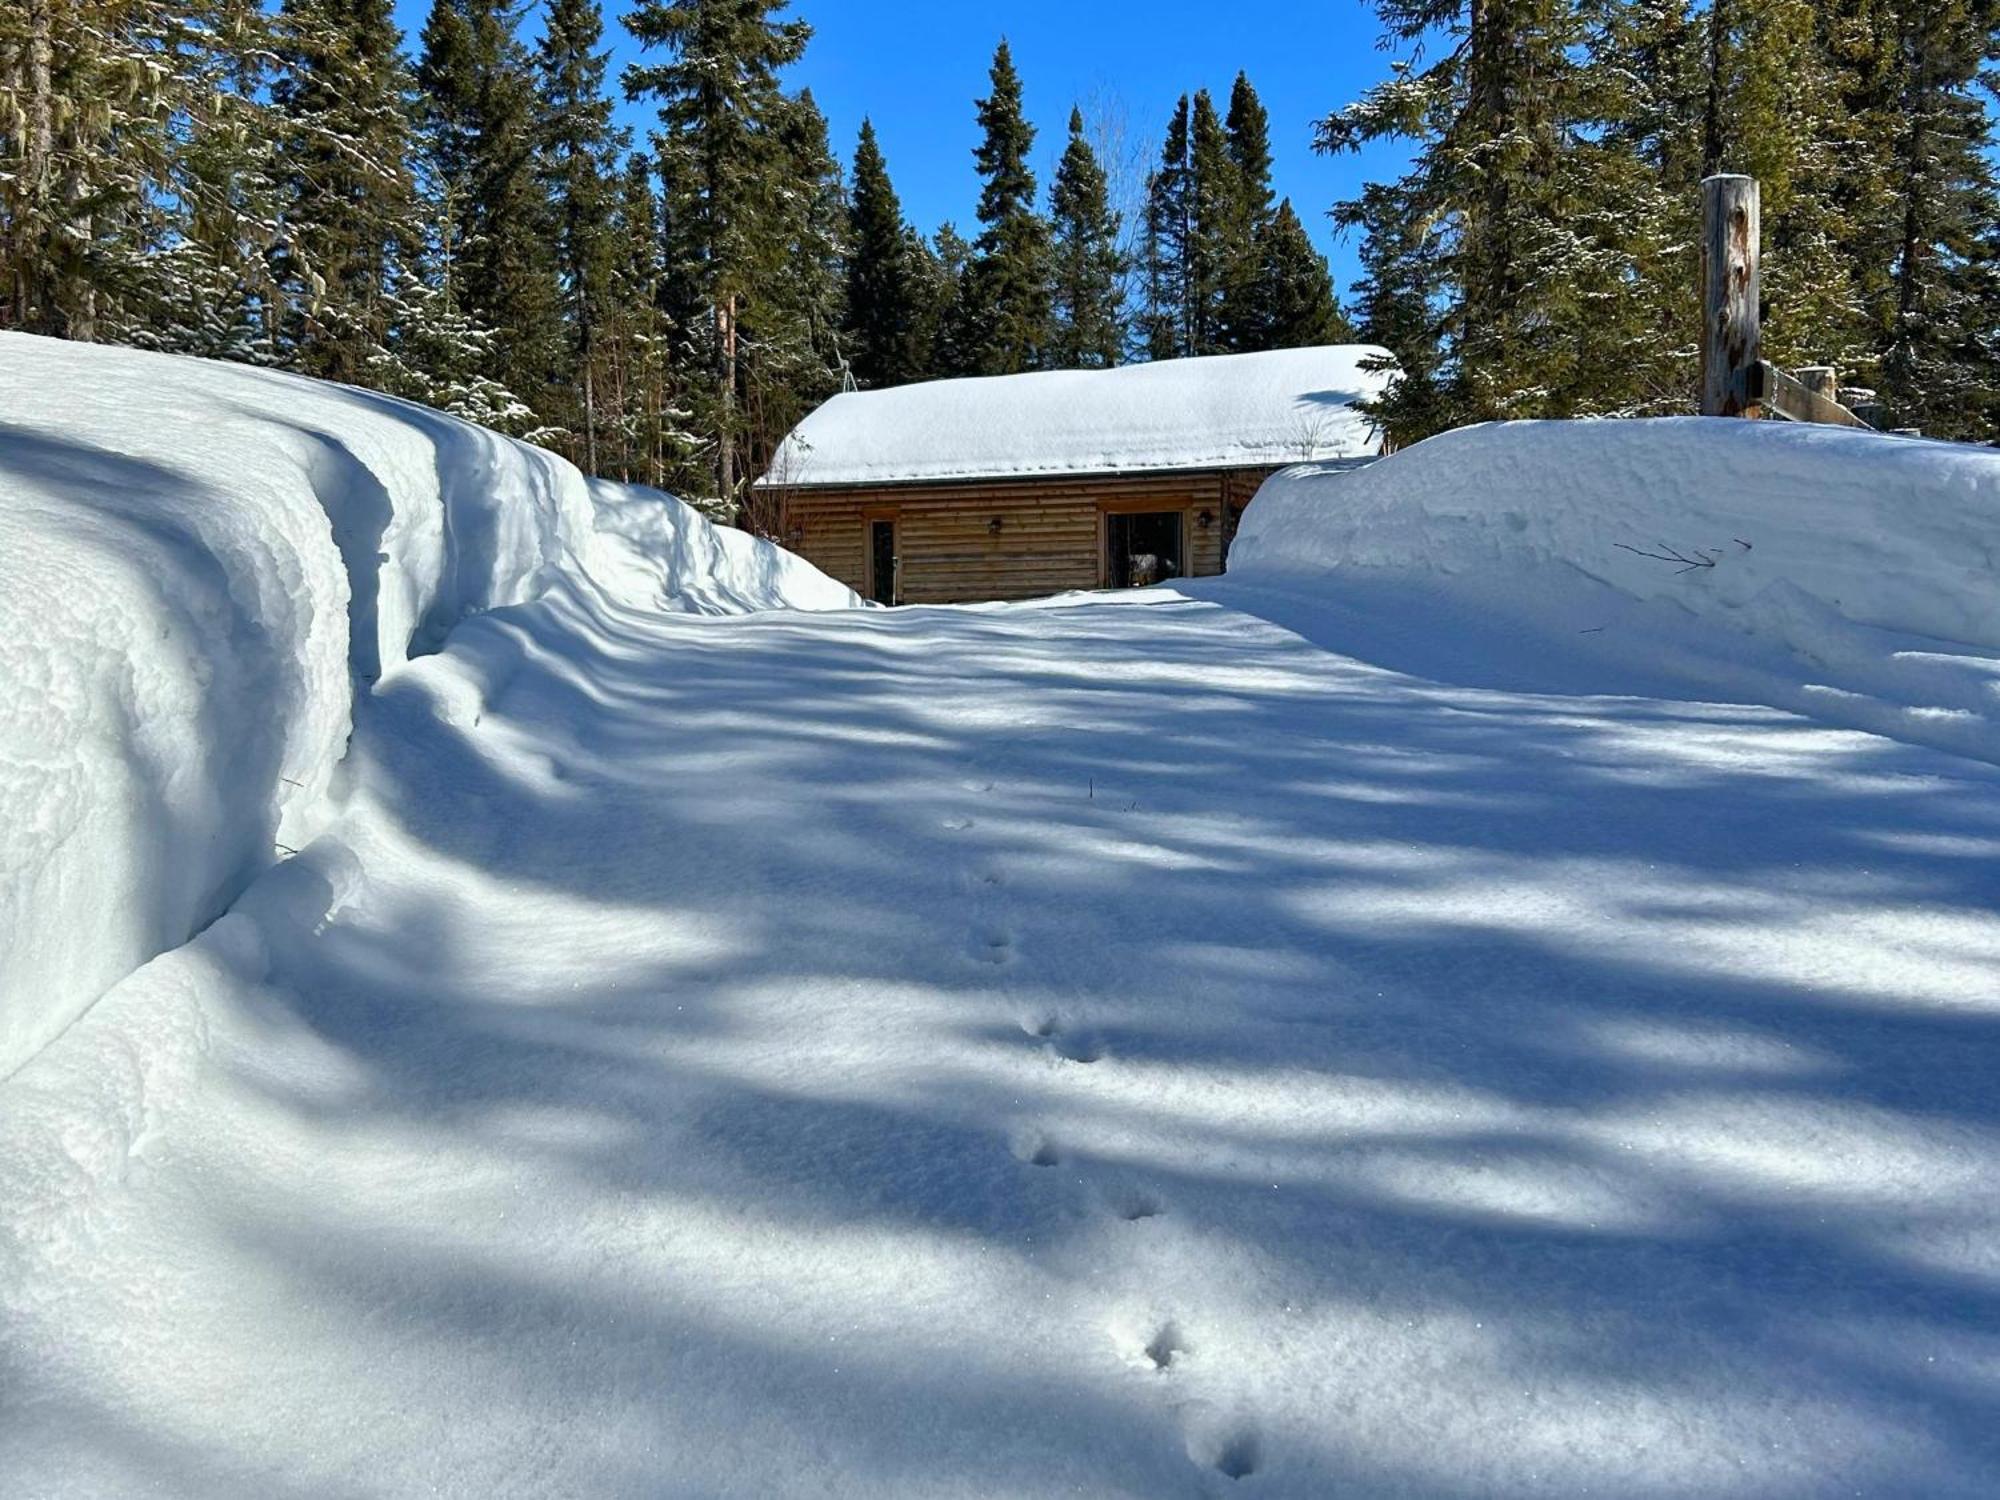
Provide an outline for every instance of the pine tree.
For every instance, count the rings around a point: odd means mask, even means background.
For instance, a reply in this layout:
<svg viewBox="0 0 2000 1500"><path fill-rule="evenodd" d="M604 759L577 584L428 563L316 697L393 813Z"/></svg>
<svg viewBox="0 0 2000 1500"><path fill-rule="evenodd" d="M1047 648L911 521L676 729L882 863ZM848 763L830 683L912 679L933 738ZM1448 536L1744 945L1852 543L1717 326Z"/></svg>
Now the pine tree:
<svg viewBox="0 0 2000 1500"><path fill-rule="evenodd" d="M560 386L572 394L583 442L575 455L592 475L601 472L598 427L600 368L615 259L616 171L630 134L615 127L605 85L608 50L599 50L603 28L597 0L550 0L536 57L543 192L554 203L554 255L561 286L565 329Z"/></svg>
<svg viewBox="0 0 2000 1500"><path fill-rule="evenodd" d="M1392 199L1377 195L1377 211L1391 203L1443 237L1421 248L1441 277L1448 313L1437 326L1439 347L1422 358L1435 372L1425 410L1454 423L1508 416L1570 414L1586 384L1572 335L1582 326L1588 281L1599 277L1606 258L1577 235L1573 206L1590 199L1592 187L1576 144L1589 123L1581 48L1584 21L1575 0L1375 0L1391 38L1418 47L1441 30L1450 42L1427 67L1399 61L1388 80L1319 125L1318 149L1338 153L1380 138L1407 136L1418 142L1415 164ZM1383 265L1375 272L1392 282L1415 279Z"/></svg>
<svg viewBox="0 0 2000 1500"><path fill-rule="evenodd" d="M846 352L855 380L865 388L889 387L920 378L928 363L920 341L922 312L916 256L922 250L905 220L871 121L863 119L854 160L846 290L847 307Z"/></svg>
<svg viewBox="0 0 2000 1500"><path fill-rule="evenodd" d="M1448 264L1442 236L1414 210L1415 186L1407 181L1367 184L1360 197L1336 209L1336 222L1344 229L1361 230L1360 258L1363 274L1355 289L1360 338L1389 351L1389 357L1372 368L1394 375L1383 396L1363 408L1392 443L1405 444L1453 426L1457 405L1446 366Z"/></svg>
<svg viewBox="0 0 2000 1500"><path fill-rule="evenodd" d="M1023 115L1021 83L1004 38L996 50L990 74L991 93L977 104L983 139L974 154L983 185L977 213L983 228L977 240L960 313L965 321L960 341L975 374L1003 374L1038 368L1044 361L1050 334L1051 299L1048 224L1036 211L1036 182L1028 161L1035 133Z"/></svg>
<svg viewBox="0 0 2000 1500"><path fill-rule="evenodd" d="M278 19L282 68L271 93L285 120L277 169L287 202L286 233L273 256L288 301L280 343L286 362L310 374L363 384L389 342L392 313L390 286L415 254L423 236L411 172L411 89L389 0L285 0Z"/></svg>
<svg viewBox="0 0 2000 1500"><path fill-rule="evenodd" d="M1225 123L1225 153L1231 170L1227 185L1234 197L1221 232L1224 261L1218 315L1218 342L1228 350L1249 351L1274 347L1277 326L1302 327L1296 307L1282 313L1268 299L1278 291L1272 279L1274 265L1283 263L1302 276L1305 263L1298 258L1299 242L1288 237L1284 245L1269 242L1276 229L1268 114L1245 74L1237 74ZM1301 279L1288 296L1307 290ZM1326 303L1331 306L1330 284L1326 289Z"/></svg>
<svg viewBox="0 0 2000 1500"><path fill-rule="evenodd" d="M506 0L433 0L417 76L423 90L428 184L445 213L445 242L433 246L433 255L449 261L455 304L474 324L492 330L498 378L521 396L540 419L522 428L542 437L552 408L559 400L557 381L562 362L561 300L551 243L556 227L542 178L537 102L530 58L516 35L517 14Z"/></svg>
<svg viewBox="0 0 2000 1500"><path fill-rule="evenodd" d="M623 75L627 97L658 100L660 128L654 137L661 177L672 193L666 211L670 248L669 276L679 283L678 301L701 310L701 324L686 329L711 377L697 416L713 440L715 493L723 503L734 503L744 467L745 436L741 408L739 315L764 266L787 163L776 137L786 105L777 77L802 56L811 33L804 21L782 20L786 0L642 0L624 22L645 50L665 49L669 61L629 66Z"/></svg>
<svg viewBox="0 0 2000 1500"><path fill-rule="evenodd" d="M850 210L839 166L831 150L825 120L809 90L783 102L776 115L775 143L781 155L779 179L784 185L763 235L763 262L741 310L745 453L753 472L767 464L783 437L805 414L840 388L845 367L839 340L845 320L845 280ZM775 535L776 515L762 508L762 497L752 491L741 509L751 528L761 535Z"/></svg>
<svg viewBox="0 0 2000 1500"><path fill-rule="evenodd" d="M1069 124L1069 140L1052 186L1050 215L1053 235L1053 330L1049 349L1050 363L1057 368L1103 368L1117 364L1127 339L1123 309L1125 264L1119 248L1122 222L1109 205L1107 176L1085 135L1081 110L1073 108Z"/></svg>
<svg viewBox="0 0 2000 1500"><path fill-rule="evenodd" d="M930 276L927 304L932 309L929 354L929 374L934 377L959 377L974 373L974 353L964 343L974 320L968 310L973 248L949 221L940 225L933 238L926 269Z"/></svg>
<svg viewBox="0 0 2000 1500"><path fill-rule="evenodd" d="M1882 394L1896 422L1934 434L1991 440L2000 414L2000 327L1996 327L1996 286L2000 273L2000 189L1996 189L1991 120L1978 92L1995 84L1983 65L2000 57L2000 7L1991 0L1904 0L1893 12L1894 118L1890 181L1894 215L1892 300L1881 311L1887 334L1881 360Z"/></svg>
<svg viewBox="0 0 2000 1500"><path fill-rule="evenodd" d="M1242 332L1247 349L1280 349L1347 343L1353 340L1353 331L1336 300L1326 258L1316 249L1288 199L1282 200L1269 226L1258 237L1259 260L1252 302L1254 322Z"/></svg>
<svg viewBox="0 0 2000 1500"><path fill-rule="evenodd" d="M1206 90L1180 100L1169 124L1160 164L1149 181L1142 253L1147 306L1141 325L1149 356L1156 359L1227 353L1234 347L1226 316L1252 321L1258 255L1247 207L1252 195L1233 157L1230 142ZM1240 282L1231 301L1231 281Z"/></svg>
<svg viewBox="0 0 2000 1500"><path fill-rule="evenodd" d="M1190 259L1195 231L1193 178L1189 159L1190 102L1183 94L1169 122L1159 164L1148 180L1141 254L1146 305L1141 322L1147 357L1154 360L1177 358L1195 351L1191 323Z"/></svg>

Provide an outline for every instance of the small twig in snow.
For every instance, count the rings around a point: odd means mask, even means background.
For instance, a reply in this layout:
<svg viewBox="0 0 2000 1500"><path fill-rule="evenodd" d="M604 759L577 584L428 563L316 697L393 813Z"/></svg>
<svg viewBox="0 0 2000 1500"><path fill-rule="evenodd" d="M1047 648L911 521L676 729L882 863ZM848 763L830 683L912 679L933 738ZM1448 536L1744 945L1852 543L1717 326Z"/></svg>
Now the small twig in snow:
<svg viewBox="0 0 2000 1500"><path fill-rule="evenodd" d="M1718 554L1711 554L1699 548L1693 549L1695 556L1689 557L1663 543L1659 543L1660 551L1652 552L1623 543L1613 544L1621 549L1652 560L1680 565L1677 571L1683 573L1699 569L1715 567Z"/></svg>

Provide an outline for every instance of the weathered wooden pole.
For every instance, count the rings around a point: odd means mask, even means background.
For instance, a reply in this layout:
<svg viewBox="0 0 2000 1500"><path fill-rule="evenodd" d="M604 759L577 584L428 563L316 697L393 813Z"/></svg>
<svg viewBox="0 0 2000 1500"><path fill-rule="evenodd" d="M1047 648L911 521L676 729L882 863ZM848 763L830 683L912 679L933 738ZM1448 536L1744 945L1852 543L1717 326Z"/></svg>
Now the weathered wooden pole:
<svg viewBox="0 0 2000 1500"><path fill-rule="evenodd" d="M1713 416L1758 415L1747 397L1746 373L1761 360L1759 251L1761 230L1759 184L1749 176L1725 174L1708 177L1701 183L1703 211L1702 261L1703 315L1701 338L1701 414Z"/></svg>
<svg viewBox="0 0 2000 1500"><path fill-rule="evenodd" d="M1838 402L1839 394L1836 366L1806 366L1794 370L1794 375L1808 390L1830 401Z"/></svg>

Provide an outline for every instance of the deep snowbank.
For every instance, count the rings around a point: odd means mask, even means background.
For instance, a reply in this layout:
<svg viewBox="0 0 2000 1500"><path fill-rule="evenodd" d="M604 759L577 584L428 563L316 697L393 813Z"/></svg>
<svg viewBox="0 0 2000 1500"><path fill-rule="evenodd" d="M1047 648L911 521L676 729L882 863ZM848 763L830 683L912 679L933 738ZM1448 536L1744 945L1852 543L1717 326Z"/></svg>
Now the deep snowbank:
<svg viewBox="0 0 2000 1500"><path fill-rule="evenodd" d="M1555 653L1656 676L1667 671L1761 700L1991 759L2000 753L2000 451L1829 428L1694 419L1494 424L1441 435L1358 472L1299 467L1272 478L1247 512L1229 562L1233 582L1349 599L1420 590L1482 631L1537 635ZM1598 674L1599 690L1616 690L1616 673Z"/></svg>
<svg viewBox="0 0 2000 1500"><path fill-rule="evenodd" d="M534 599L564 581L637 608L840 607L854 596L807 566L747 537L720 539L701 517L665 497L611 487L596 499L580 473L558 457L420 407L354 389L241 367L10 335L0 336L0 1077L43 1044L108 986L215 917L280 848L301 846L324 823L357 692L438 643L468 614Z"/></svg>

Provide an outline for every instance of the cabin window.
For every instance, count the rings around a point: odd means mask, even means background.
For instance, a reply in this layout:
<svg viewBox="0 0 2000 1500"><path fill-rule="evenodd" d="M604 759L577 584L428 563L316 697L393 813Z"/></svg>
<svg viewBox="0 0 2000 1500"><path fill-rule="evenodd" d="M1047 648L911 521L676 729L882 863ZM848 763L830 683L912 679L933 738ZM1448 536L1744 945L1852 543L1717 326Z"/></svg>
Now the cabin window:
<svg viewBox="0 0 2000 1500"><path fill-rule="evenodd" d="M896 532L896 522L892 519L878 519L869 521L869 541L868 596L875 602L891 606L897 602L897 591L899 559Z"/></svg>
<svg viewBox="0 0 2000 1500"><path fill-rule="evenodd" d="M1181 511L1110 513L1105 516L1106 574L1108 585L1114 588L1144 587L1182 576L1185 570L1185 513Z"/></svg>

